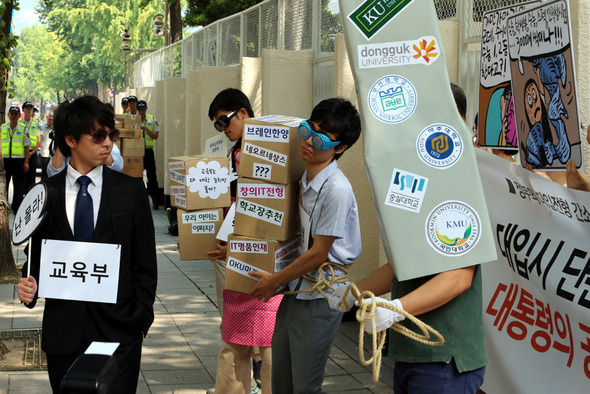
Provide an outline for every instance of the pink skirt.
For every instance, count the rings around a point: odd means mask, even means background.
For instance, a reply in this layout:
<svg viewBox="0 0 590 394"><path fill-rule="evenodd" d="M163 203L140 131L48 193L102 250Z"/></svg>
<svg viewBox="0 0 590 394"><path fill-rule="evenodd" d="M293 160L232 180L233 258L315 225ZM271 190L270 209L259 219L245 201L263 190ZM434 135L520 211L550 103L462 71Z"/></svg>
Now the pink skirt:
<svg viewBox="0 0 590 394"><path fill-rule="evenodd" d="M255 346L270 347L274 330L277 311L283 296L279 295L273 297L267 302L260 301L251 297L247 294L224 289L223 294L223 301L222 340L226 342L231 343L249 346Z"/></svg>

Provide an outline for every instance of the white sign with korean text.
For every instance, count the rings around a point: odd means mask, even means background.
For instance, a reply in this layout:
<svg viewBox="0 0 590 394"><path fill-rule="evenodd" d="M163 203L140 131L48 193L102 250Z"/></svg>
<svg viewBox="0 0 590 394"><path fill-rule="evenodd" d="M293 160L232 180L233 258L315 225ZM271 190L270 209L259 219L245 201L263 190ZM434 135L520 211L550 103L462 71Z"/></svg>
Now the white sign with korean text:
<svg viewBox="0 0 590 394"><path fill-rule="evenodd" d="M205 154L208 154L220 156L225 156L227 152L228 148L227 144L227 140L224 134L222 133L218 135L210 138L205 141Z"/></svg>
<svg viewBox="0 0 590 394"><path fill-rule="evenodd" d="M39 297L91 302L116 303L118 289L121 246L116 244L111 244L42 239L39 280Z"/></svg>
<svg viewBox="0 0 590 394"><path fill-rule="evenodd" d="M590 248L588 241L590 230L590 193L568 189L484 151L476 149L480 174L483 180L495 237L498 260L482 265L483 316L489 359L483 389L486 393L561 393L566 386L568 393L587 393L590 385Z"/></svg>
<svg viewBox="0 0 590 394"><path fill-rule="evenodd" d="M41 223L45 217L44 212L47 195L45 184L40 183L31 188L31 189L24 198L15 216L13 224L12 241L14 245L19 245L27 240L34 232Z"/></svg>

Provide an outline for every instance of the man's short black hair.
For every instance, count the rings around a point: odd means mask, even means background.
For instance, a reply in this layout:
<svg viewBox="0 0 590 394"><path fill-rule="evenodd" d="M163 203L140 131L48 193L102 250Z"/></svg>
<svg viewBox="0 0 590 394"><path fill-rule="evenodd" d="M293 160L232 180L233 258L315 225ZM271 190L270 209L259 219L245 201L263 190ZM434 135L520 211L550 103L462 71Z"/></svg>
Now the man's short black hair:
<svg viewBox="0 0 590 394"><path fill-rule="evenodd" d="M351 147L358 140L361 130L361 123L359 114L356 108L347 100L340 98L331 98L322 101L314 107L309 120L318 123L321 130L335 134L342 145L347 145L347 149ZM334 155L336 160L344 153Z"/></svg>
<svg viewBox="0 0 590 394"><path fill-rule="evenodd" d="M229 88L218 93L211 103L209 108L208 115L211 120L214 120L218 111L231 111L229 112L237 111L243 108L247 111L249 117L254 117L254 113L248 98L241 90L233 88Z"/></svg>
<svg viewBox="0 0 590 394"><path fill-rule="evenodd" d="M457 108L462 118L465 119L466 117L467 99L465 94L462 88L456 84L452 82L451 83L451 88Z"/></svg>
<svg viewBox="0 0 590 394"><path fill-rule="evenodd" d="M72 135L76 141L80 140L82 134L92 134L97 126L104 126L112 129L115 127L114 114L113 110L106 104L102 102L95 96L87 95L75 99L71 102L65 102L60 105L55 112L54 117L54 124L55 140L60 150L64 156L71 156L71 151L65 140L65 136Z"/></svg>

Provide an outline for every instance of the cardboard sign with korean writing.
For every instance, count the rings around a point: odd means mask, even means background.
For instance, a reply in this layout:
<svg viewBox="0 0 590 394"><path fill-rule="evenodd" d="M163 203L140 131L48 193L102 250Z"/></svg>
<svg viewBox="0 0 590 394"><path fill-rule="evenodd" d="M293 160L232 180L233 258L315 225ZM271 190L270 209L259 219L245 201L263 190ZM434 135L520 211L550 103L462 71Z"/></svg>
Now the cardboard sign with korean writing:
<svg viewBox="0 0 590 394"><path fill-rule="evenodd" d="M91 302L116 303L117 298L121 249L120 245L99 243L53 240L42 240L39 279L39 297Z"/></svg>
<svg viewBox="0 0 590 394"><path fill-rule="evenodd" d="M34 186L27 194L23 200L15 216L13 224L12 241L14 245L19 245L28 239L42 222L45 217L45 212L44 214L47 194L45 185L41 183Z"/></svg>
<svg viewBox="0 0 590 394"><path fill-rule="evenodd" d="M217 241L216 236L223 222L223 209L219 208L211 210L185 211L181 209L177 209L177 215L179 234L179 251L181 260L191 260L208 259L207 252L212 251L217 249Z"/></svg>

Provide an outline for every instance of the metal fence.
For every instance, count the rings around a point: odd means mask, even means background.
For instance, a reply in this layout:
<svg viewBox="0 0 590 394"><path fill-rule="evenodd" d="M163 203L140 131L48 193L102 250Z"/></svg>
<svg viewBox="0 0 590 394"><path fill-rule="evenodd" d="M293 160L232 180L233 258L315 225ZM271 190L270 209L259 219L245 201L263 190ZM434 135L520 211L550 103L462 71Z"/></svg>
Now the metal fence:
<svg viewBox="0 0 590 394"><path fill-rule="evenodd" d="M134 87L155 86L155 81L173 77L185 77L190 70L197 70L204 66L218 66L239 65L241 57L260 57L264 49L299 50L313 50L317 58L333 56L335 35L343 33L337 0L267 0L241 13L222 19L195 32L181 41L147 55L134 64ZM456 18L456 0L434 0L439 19Z"/></svg>

